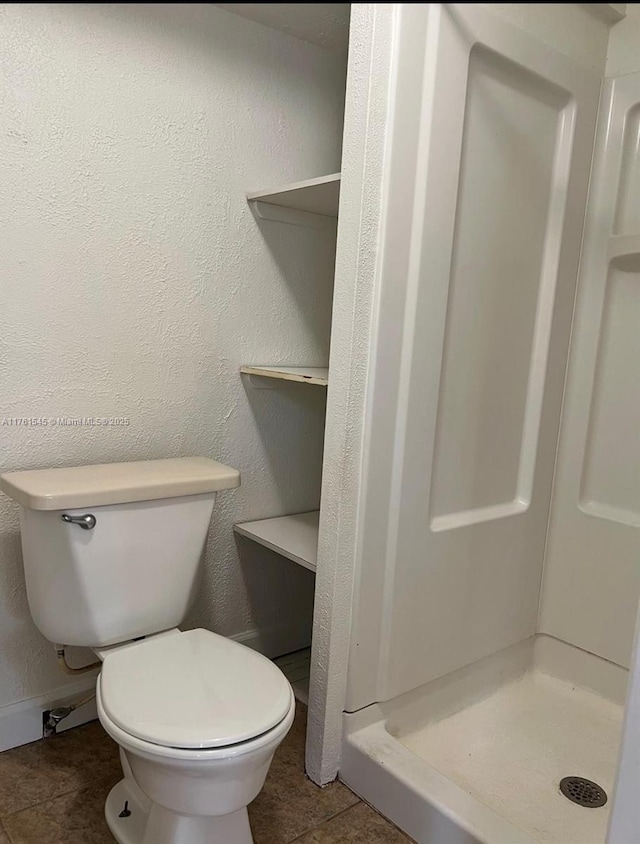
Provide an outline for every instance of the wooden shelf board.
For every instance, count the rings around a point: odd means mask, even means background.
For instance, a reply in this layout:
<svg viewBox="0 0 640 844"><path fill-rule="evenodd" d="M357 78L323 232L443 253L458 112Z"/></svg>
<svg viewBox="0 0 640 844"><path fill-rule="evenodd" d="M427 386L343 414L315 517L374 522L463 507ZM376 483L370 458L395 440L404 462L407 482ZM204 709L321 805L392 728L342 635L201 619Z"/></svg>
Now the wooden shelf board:
<svg viewBox="0 0 640 844"><path fill-rule="evenodd" d="M237 533L250 539L276 552L311 571L316 572L317 559L319 511L304 513L237 524L234 529Z"/></svg>
<svg viewBox="0 0 640 844"><path fill-rule="evenodd" d="M248 201L265 203L309 213L313 213L329 217L337 217L339 200L341 173L329 175L290 184L277 188L247 194Z"/></svg>
<svg viewBox="0 0 640 844"><path fill-rule="evenodd" d="M290 366L251 366L247 365L240 368L241 373L253 376L265 377L324 386L328 386L328 368L316 367Z"/></svg>

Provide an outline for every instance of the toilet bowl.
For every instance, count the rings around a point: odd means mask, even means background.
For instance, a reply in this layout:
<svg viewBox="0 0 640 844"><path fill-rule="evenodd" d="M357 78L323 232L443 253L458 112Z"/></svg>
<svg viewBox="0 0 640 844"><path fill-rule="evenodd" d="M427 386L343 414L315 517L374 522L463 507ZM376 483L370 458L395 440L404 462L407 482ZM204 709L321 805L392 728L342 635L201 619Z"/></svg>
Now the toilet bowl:
<svg viewBox="0 0 640 844"><path fill-rule="evenodd" d="M288 681L273 663L246 647L205 630L182 632L175 630L145 640L97 652L104 662L97 684L98 716L105 730L120 746L125 778L113 788L104 810L110 831L120 844L252 844L246 806L260 793L276 749L291 728L296 704Z"/></svg>

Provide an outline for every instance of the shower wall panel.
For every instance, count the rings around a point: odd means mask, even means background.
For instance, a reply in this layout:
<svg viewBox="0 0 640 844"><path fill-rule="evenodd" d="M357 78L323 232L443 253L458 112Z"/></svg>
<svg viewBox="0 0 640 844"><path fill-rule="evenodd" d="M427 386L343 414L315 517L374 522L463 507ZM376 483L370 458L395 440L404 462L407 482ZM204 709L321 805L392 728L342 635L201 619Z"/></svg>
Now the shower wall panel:
<svg viewBox="0 0 640 844"><path fill-rule="evenodd" d="M374 468L368 485L350 661L348 710L398 695L535 633L554 461L600 81L568 58L474 4L417 4L404 13L403 26L411 27L414 41L423 32L424 48L399 65L403 108L419 113L413 151L404 132L401 167L414 195L392 195L383 271L394 283L383 284L380 306L381 335L373 397L373 425L367 446Z"/></svg>
<svg viewBox="0 0 640 844"><path fill-rule="evenodd" d="M603 93L572 339L540 612L540 629L628 668L640 588L640 365L640 72L607 81Z"/></svg>

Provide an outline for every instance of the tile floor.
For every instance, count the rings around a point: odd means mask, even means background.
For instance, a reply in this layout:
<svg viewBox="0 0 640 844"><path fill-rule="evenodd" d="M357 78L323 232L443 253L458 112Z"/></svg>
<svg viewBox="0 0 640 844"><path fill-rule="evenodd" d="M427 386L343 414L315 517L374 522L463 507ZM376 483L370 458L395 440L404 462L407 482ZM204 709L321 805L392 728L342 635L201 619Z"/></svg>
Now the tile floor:
<svg viewBox="0 0 640 844"><path fill-rule="evenodd" d="M114 844L104 820L103 805L109 789L121 776L117 747L102 729L97 721L49 739L0 753L0 844ZM411 841L339 782L322 789L318 788L304 776L304 746L307 709L299 704L296 720L289 735L276 754L265 787L249 809L255 844L406 844Z"/></svg>

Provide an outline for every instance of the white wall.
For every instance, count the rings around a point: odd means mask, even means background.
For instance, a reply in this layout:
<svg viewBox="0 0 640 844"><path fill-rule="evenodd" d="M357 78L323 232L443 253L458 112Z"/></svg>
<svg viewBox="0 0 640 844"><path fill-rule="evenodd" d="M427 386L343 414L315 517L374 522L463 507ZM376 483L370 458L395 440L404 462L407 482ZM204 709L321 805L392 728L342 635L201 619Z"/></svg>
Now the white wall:
<svg viewBox="0 0 640 844"><path fill-rule="evenodd" d="M218 495L199 600L190 620L228 635L259 629L267 646L298 645L307 635L313 588L313 575L245 541L235 542L231 526L237 521L314 508L319 501L324 399L322 391L302 386L257 392L237 375L244 362L327 363L335 236L330 233L255 221L244 198L245 191L339 170L345 71L341 58L208 5L68 4L6 4L0 8L0 39L4 76L2 81L0 311L0 420L15 417L127 417L128 428L0 426L0 470L200 454L213 456L242 470L242 489ZM62 686L50 646L33 627L27 607L21 563L17 507L0 497L0 706Z"/></svg>

